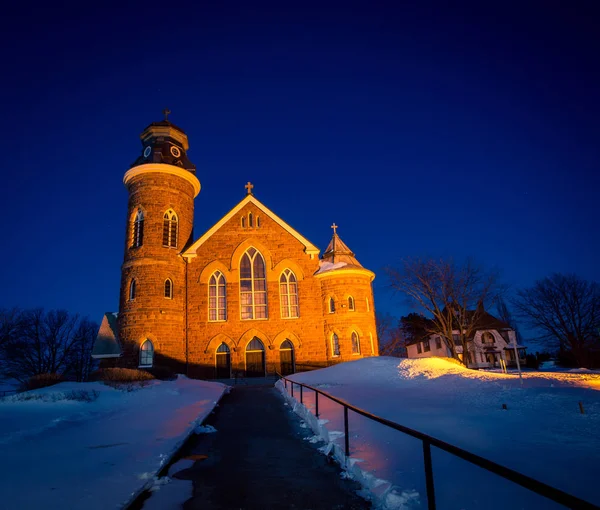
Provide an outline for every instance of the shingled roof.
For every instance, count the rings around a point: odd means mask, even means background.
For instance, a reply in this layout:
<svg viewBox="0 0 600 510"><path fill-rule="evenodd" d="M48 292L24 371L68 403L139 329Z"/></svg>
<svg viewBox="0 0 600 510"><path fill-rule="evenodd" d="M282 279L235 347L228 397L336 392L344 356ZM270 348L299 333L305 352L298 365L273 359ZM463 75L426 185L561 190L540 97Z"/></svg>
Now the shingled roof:
<svg viewBox="0 0 600 510"><path fill-rule="evenodd" d="M340 269L356 268L365 269L356 258L354 254L349 248L341 239L335 230L332 238L324 253L320 262L320 266L315 274L319 274Z"/></svg>

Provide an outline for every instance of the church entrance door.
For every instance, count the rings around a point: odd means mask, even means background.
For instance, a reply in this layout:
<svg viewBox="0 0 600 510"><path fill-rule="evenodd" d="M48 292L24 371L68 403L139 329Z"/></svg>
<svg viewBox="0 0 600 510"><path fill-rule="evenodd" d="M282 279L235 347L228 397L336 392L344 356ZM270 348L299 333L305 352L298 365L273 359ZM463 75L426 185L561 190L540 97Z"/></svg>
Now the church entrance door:
<svg viewBox="0 0 600 510"><path fill-rule="evenodd" d="M286 376L295 373L295 364L293 344L287 339L280 345L280 367L281 375Z"/></svg>
<svg viewBox="0 0 600 510"><path fill-rule="evenodd" d="M230 350L227 344L223 343L217 348L216 355L216 378L219 379L231 378L231 363Z"/></svg>
<svg viewBox="0 0 600 510"><path fill-rule="evenodd" d="M265 349L263 343L255 336L246 348L246 377L266 377Z"/></svg>

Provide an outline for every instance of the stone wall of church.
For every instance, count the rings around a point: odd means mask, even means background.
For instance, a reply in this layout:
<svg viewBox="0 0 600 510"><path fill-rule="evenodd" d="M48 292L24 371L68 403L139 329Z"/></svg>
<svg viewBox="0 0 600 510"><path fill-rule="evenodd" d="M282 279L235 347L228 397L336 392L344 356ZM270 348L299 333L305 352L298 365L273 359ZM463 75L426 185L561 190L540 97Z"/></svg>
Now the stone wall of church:
<svg viewBox="0 0 600 510"><path fill-rule="evenodd" d="M194 188L189 182L175 175L154 172L137 175L128 183L129 199L127 218L125 252L121 283L118 321L120 338L123 344L123 355L118 364L123 366L138 367L139 347L147 338L152 341L156 352L155 365L172 364L172 360L185 361L185 264L179 253L192 237L194 206ZM178 236L176 248L163 247L163 215L170 208L178 215ZM142 247L131 247L133 219L138 208L142 208L144 215L144 234ZM168 277L173 283L173 299L165 298L165 281ZM133 278L137 281L135 299L129 300L129 287Z"/></svg>
<svg viewBox="0 0 600 510"><path fill-rule="evenodd" d="M347 361L363 356L379 355L375 323L374 303L371 283L369 276L346 272L342 269L321 275L322 293L321 297L324 316L324 334L327 339L328 349L331 355L333 354L332 337L334 333L338 336L340 354L335 361ZM352 349L352 334L354 330L359 336L360 354L353 354ZM335 304L335 312L330 312L330 301L332 297ZM352 296L354 303L354 310L352 310L349 300Z"/></svg>
<svg viewBox="0 0 600 510"><path fill-rule="evenodd" d="M191 366L198 377L215 377L215 350L224 341L231 349L232 371L245 371L246 346L256 335L266 347L267 372L272 373L280 369L280 345L287 338L294 344L297 370L327 366L329 360L323 331L324 323L322 308L320 283L313 275L318 268L318 258L304 253L304 246L277 223L262 213L253 204L249 204L210 237L198 250L196 258L191 259L188 268L188 292L189 296L188 317L189 352ZM239 273L240 257L251 246L259 250L265 259L267 283L268 319L241 320ZM222 322L212 322L208 320L208 280L217 269L225 275L227 286L227 320ZM299 302L299 318L282 318L280 307L279 280L281 272L289 267L298 279ZM248 226L248 214L253 213L253 227ZM241 225L244 217L246 226Z"/></svg>

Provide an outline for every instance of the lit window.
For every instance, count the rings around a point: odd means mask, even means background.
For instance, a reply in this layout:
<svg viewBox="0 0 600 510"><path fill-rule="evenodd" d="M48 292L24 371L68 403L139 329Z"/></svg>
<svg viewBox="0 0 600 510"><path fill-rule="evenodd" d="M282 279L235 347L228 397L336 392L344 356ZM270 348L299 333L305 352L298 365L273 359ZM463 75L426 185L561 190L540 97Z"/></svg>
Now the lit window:
<svg viewBox="0 0 600 510"><path fill-rule="evenodd" d="M332 350L332 356L335 357L340 356L340 351L339 340L337 334L333 333L331 340Z"/></svg>
<svg viewBox="0 0 600 510"><path fill-rule="evenodd" d="M169 210L164 214L163 221L163 246L177 248L178 221L177 216L173 210Z"/></svg>
<svg viewBox="0 0 600 510"><path fill-rule="evenodd" d="M153 365L154 348L152 343L150 340L146 340L142 345L140 349L140 354L139 367L152 367Z"/></svg>
<svg viewBox="0 0 600 510"><path fill-rule="evenodd" d="M210 278L209 283L209 321L223 321L227 319L226 310L226 283L224 275L220 271L216 271Z"/></svg>
<svg viewBox="0 0 600 510"><path fill-rule="evenodd" d="M240 269L241 319L267 319L267 298L265 262L261 254L255 248L251 247L242 255Z"/></svg>
<svg viewBox="0 0 600 510"><path fill-rule="evenodd" d="M136 280L134 279L132 279L130 283L129 290L129 300L134 300L136 296Z"/></svg>
<svg viewBox="0 0 600 510"><path fill-rule="evenodd" d="M164 283L164 297L169 299L173 299L173 284L171 280L170 279L166 279Z"/></svg>
<svg viewBox="0 0 600 510"><path fill-rule="evenodd" d="M329 313L334 313L335 311L335 302L333 298L331 297L328 304L329 306Z"/></svg>
<svg viewBox="0 0 600 510"><path fill-rule="evenodd" d="M489 332L486 332L482 334L482 343L484 344L488 344L490 345L495 343L495 339L493 335Z"/></svg>
<svg viewBox="0 0 600 510"><path fill-rule="evenodd" d="M348 299L348 305L349 311L354 311L355 309L355 305L354 298L351 296L349 296Z"/></svg>
<svg viewBox="0 0 600 510"><path fill-rule="evenodd" d="M352 332L351 341L352 339L352 354L360 354L360 343L358 334L356 332Z"/></svg>
<svg viewBox="0 0 600 510"><path fill-rule="evenodd" d="M299 317L298 291L297 282L295 275L290 269L285 269L280 277L280 288L281 310L281 314L282 318L295 318Z"/></svg>
<svg viewBox="0 0 600 510"><path fill-rule="evenodd" d="M142 210L139 208L134 218L132 233L132 247L138 247L142 246L143 242L144 228L144 215Z"/></svg>

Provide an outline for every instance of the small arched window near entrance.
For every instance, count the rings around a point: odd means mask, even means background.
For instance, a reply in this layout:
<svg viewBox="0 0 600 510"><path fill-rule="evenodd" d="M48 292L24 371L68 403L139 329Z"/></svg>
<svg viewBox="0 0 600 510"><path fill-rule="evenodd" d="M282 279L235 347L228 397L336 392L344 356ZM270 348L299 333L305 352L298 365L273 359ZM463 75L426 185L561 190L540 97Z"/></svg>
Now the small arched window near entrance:
<svg viewBox="0 0 600 510"><path fill-rule="evenodd" d="M173 299L173 284L171 280L170 279L166 279L164 283L164 297L168 299Z"/></svg>
<svg viewBox="0 0 600 510"><path fill-rule="evenodd" d="M349 296L348 299L348 305L349 311L354 311L355 309L355 305L354 298L351 296Z"/></svg>
<svg viewBox="0 0 600 510"><path fill-rule="evenodd" d="M216 351L216 379L225 379L231 377L231 364L230 349L228 345L224 342L219 345Z"/></svg>
<svg viewBox="0 0 600 510"><path fill-rule="evenodd" d="M146 367L153 367L154 348L152 343L150 340L146 340L141 346L140 351L139 367L143 368Z"/></svg>
<svg viewBox="0 0 600 510"><path fill-rule="evenodd" d="M136 295L136 280L134 279L132 279L130 283L129 290L129 299L130 301L135 299Z"/></svg>
<svg viewBox="0 0 600 510"><path fill-rule="evenodd" d="M142 246L143 242L144 226L144 215L142 210L138 209L136 214L134 218L132 232L132 242L131 247L138 247Z"/></svg>
<svg viewBox="0 0 600 510"><path fill-rule="evenodd" d="M360 354L360 342L358 334L354 331L353 330L351 338L352 344L352 354L357 355L355 354Z"/></svg>
<svg viewBox="0 0 600 510"><path fill-rule="evenodd" d="M295 318L299 317L298 292L297 280L295 274L289 269L285 269L280 276L280 288L281 314L282 318Z"/></svg>
<svg viewBox="0 0 600 510"><path fill-rule="evenodd" d="M265 349L263 343L255 336L248 344L246 347L246 377L266 377Z"/></svg>
<svg viewBox="0 0 600 510"><path fill-rule="evenodd" d="M333 333L331 339L332 357L336 357L340 356L340 352L339 339L337 335L338 334Z"/></svg>
<svg viewBox="0 0 600 510"><path fill-rule="evenodd" d="M178 219L176 213L170 209L164 213L163 222L163 246L176 248L177 246L178 223Z"/></svg>
<svg viewBox="0 0 600 510"><path fill-rule="evenodd" d="M280 370L281 375L287 375L295 373L295 365L294 346L290 340L286 339L282 343L280 347Z"/></svg>

